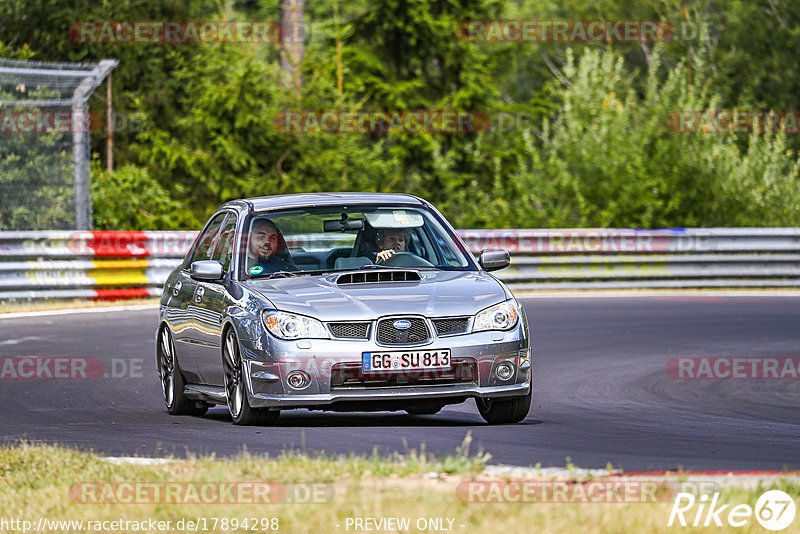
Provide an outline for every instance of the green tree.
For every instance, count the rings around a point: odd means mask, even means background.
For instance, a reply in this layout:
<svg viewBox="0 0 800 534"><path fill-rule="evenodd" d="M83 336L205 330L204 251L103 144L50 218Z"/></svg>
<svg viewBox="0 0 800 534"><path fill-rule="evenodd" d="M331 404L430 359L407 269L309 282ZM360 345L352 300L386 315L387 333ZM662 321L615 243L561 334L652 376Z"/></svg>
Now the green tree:
<svg viewBox="0 0 800 534"><path fill-rule="evenodd" d="M196 228L200 223L190 212L184 209L181 202L171 196L156 180L152 178L147 170L130 165L126 165L110 173L102 169L95 160L93 174L95 178L93 184L94 222L96 230L183 230L189 228Z"/></svg>

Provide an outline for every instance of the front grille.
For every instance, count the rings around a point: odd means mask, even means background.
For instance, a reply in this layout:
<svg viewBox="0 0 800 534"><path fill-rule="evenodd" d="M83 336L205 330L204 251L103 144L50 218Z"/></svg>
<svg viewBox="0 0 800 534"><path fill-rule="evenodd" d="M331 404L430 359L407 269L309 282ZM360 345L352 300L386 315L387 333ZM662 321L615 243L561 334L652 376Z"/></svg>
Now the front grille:
<svg viewBox="0 0 800 534"><path fill-rule="evenodd" d="M418 344L430 340L430 334L424 320L420 318L413 318L393 317L395 318L384 319L378 322L377 339L379 343L390 345L397 345ZM410 321L410 327L406 329L395 328L394 323L399 320Z"/></svg>
<svg viewBox="0 0 800 534"><path fill-rule="evenodd" d="M439 336L466 332L469 318L465 317L461 318L433 319L433 323Z"/></svg>
<svg viewBox="0 0 800 534"><path fill-rule="evenodd" d="M392 371L364 374L360 363L338 363L333 366L331 372L331 389L362 388L373 388L406 386L411 387L428 385L433 386L477 382L477 364L474 359L454 360L449 369L435 369L412 371Z"/></svg>
<svg viewBox="0 0 800 534"><path fill-rule="evenodd" d="M335 323L328 323L330 330L334 337L340 338L361 339L367 339L368 337L370 324L369 322L339 322Z"/></svg>

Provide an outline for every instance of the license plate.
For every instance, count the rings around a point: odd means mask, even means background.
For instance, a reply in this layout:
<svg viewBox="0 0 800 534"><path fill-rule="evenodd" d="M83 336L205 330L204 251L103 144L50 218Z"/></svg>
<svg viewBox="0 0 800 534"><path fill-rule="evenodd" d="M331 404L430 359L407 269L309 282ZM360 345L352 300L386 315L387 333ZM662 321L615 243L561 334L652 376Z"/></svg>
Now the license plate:
<svg viewBox="0 0 800 534"><path fill-rule="evenodd" d="M451 365L450 349L441 349L425 351L401 351L362 353L362 371L367 372L378 372L435 369L449 369Z"/></svg>

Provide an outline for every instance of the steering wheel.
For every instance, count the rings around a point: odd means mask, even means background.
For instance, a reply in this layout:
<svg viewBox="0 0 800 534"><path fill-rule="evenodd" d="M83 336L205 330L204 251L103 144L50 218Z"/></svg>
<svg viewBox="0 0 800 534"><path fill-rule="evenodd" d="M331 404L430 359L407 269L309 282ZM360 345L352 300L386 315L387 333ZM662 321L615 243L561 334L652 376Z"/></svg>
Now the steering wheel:
<svg viewBox="0 0 800 534"><path fill-rule="evenodd" d="M418 255L408 252L395 252L395 254L385 260L377 260L374 264L379 265L403 267L433 267L434 265Z"/></svg>

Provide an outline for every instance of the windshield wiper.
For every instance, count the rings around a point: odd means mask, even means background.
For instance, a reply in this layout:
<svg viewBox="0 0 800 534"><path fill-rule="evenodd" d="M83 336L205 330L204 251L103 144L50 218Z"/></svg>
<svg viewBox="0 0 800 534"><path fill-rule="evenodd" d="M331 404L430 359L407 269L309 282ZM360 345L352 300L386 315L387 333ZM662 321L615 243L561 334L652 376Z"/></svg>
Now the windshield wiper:
<svg viewBox="0 0 800 534"><path fill-rule="evenodd" d="M271 273L266 279L280 278L297 276L299 274L298 272L282 271L276 271L278 272Z"/></svg>
<svg viewBox="0 0 800 534"><path fill-rule="evenodd" d="M400 267L394 266L390 266L374 264L365 264L367 265L363 265L358 268L359 270L378 269L393 269L402 268ZM349 270L351 269L347 269L345 270Z"/></svg>
<svg viewBox="0 0 800 534"><path fill-rule="evenodd" d="M435 265L431 266L390 266L375 264L371 264L367 265L364 265L358 268L360 270L383 269L418 270L445 270L440 267Z"/></svg>

